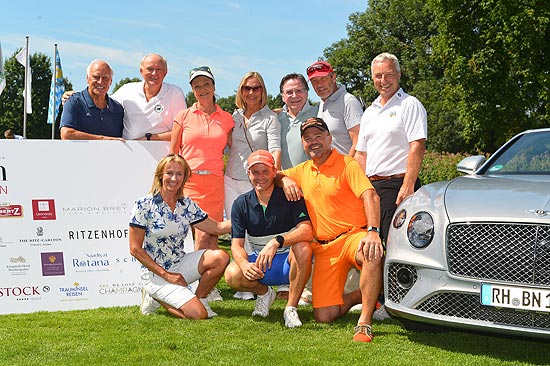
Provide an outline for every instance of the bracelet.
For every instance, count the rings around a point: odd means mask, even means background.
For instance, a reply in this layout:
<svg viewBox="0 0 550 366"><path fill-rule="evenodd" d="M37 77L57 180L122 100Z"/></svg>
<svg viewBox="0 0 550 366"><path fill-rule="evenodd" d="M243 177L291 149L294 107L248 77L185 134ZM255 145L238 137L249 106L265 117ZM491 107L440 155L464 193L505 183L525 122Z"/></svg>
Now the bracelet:
<svg viewBox="0 0 550 366"><path fill-rule="evenodd" d="M372 231L376 231L379 235L380 233L380 228L372 226L368 226L367 229L368 232Z"/></svg>

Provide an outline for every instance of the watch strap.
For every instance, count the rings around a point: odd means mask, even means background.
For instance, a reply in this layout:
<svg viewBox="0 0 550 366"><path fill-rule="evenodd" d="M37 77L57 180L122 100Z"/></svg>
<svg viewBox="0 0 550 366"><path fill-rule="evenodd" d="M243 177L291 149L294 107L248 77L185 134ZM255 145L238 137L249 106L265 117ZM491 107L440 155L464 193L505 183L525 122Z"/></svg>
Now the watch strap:
<svg viewBox="0 0 550 366"><path fill-rule="evenodd" d="M367 229L368 232L372 231L376 231L379 235L380 233L380 228L373 226L368 226Z"/></svg>

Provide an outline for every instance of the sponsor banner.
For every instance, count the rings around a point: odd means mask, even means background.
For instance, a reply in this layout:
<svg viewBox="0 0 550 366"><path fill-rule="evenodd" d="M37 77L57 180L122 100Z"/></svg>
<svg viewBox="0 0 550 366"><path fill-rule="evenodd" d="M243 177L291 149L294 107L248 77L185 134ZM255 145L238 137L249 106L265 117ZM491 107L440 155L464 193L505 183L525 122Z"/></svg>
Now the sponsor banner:
<svg viewBox="0 0 550 366"><path fill-rule="evenodd" d="M169 142L147 141L95 141L1 140L0 145L0 314L63 310L87 309L100 307L139 305L143 267L129 254L128 237L128 220L135 200L149 192L157 162L168 153ZM192 251L192 239L188 238L185 245Z"/></svg>

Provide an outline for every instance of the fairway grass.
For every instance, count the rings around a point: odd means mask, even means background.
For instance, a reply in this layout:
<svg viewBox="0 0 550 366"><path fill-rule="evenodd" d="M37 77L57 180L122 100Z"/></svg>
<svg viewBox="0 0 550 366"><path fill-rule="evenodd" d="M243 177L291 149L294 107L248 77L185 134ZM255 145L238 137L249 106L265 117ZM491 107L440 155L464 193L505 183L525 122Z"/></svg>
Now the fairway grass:
<svg viewBox="0 0 550 366"><path fill-rule="evenodd" d="M8 315L0 315L0 365L72 365L77 366L112 365L354 365L546 365L550 362L549 343L541 341L520 340L459 332L449 332L437 334L407 331L398 320L374 321L375 340L370 345L352 342L353 330L359 313L351 313L331 324L321 324L314 321L311 307L300 307L299 312L304 326L293 329L285 328L282 318L285 302L277 299L268 317L264 319L250 317L255 301L233 300L233 293L223 281L219 283L225 301L211 303L213 310L219 313L218 317L203 321L190 321L173 318L163 309L150 316L141 315L137 306L105 308L89 310Z"/></svg>

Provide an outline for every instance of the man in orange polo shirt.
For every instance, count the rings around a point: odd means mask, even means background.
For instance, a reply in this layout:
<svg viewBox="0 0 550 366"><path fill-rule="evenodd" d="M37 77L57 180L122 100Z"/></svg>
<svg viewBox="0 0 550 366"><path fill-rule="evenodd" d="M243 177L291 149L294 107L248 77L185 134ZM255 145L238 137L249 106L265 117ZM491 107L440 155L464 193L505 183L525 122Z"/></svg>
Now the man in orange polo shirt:
<svg viewBox="0 0 550 366"><path fill-rule="evenodd" d="M354 341L369 342L374 338L371 328L373 314L382 284L382 269L384 249L379 234L380 213L378 196L360 166L353 158L344 155L331 148L332 137L325 122L320 118L309 118L301 126L302 143L306 153L311 159L292 168L281 171L280 178L289 200L296 200L303 195L313 226L315 240L312 244L315 261L312 278L313 307L316 320L325 323L331 322L346 314L352 306L361 303L363 307L355 330ZM361 271L360 290L344 294L344 287L348 271L354 266Z"/></svg>

